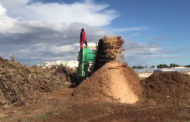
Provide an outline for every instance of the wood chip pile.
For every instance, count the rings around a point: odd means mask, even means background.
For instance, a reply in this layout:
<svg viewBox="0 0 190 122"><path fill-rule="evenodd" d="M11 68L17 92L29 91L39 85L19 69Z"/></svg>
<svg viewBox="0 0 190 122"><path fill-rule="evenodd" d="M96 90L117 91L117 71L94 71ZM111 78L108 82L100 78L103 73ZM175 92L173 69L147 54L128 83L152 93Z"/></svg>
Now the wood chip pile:
<svg viewBox="0 0 190 122"><path fill-rule="evenodd" d="M99 40L97 54L95 64L95 70L99 69L102 66L106 63L110 62L111 61L120 61L122 58L122 52L124 51L123 47L124 41L121 36L116 37L112 36L104 36L104 38Z"/></svg>

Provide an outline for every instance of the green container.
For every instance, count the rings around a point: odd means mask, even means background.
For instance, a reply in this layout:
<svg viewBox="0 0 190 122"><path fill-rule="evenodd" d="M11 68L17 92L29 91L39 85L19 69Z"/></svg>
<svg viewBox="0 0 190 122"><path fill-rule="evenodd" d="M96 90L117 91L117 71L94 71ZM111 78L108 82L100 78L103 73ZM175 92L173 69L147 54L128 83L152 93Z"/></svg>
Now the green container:
<svg viewBox="0 0 190 122"><path fill-rule="evenodd" d="M80 59L79 57L80 63L85 62L93 62L95 59L95 50L92 50L87 47L83 47L81 51L80 52Z"/></svg>
<svg viewBox="0 0 190 122"><path fill-rule="evenodd" d="M90 49L87 47L85 48L84 46L83 51L84 53L83 54L84 60L82 61L87 62L93 62L95 58L95 51Z"/></svg>
<svg viewBox="0 0 190 122"><path fill-rule="evenodd" d="M89 62L90 63L94 63L95 58L96 54L95 55L95 50L93 50L88 47L84 47L80 50L79 57L79 62L78 73L79 77L86 78L88 73L88 69L87 71L88 67Z"/></svg>

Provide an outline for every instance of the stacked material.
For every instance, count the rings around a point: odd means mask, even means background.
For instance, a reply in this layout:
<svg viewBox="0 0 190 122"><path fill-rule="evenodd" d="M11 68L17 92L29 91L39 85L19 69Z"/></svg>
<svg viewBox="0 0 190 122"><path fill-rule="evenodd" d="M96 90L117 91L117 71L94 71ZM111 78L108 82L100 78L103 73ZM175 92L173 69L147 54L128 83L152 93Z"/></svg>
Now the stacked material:
<svg viewBox="0 0 190 122"><path fill-rule="evenodd" d="M104 38L99 40L97 52L95 64L95 71L105 64L106 63L112 61L117 61L122 59L122 53L124 50L122 46L123 46L124 41L121 36L116 37L112 36L105 36Z"/></svg>
<svg viewBox="0 0 190 122"><path fill-rule="evenodd" d="M93 74L89 79L83 81L75 90L73 94L74 98L73 96L74 101L80 102L82 103L89 102L108 102L125 103L132 104L136 103L139 99L140 94L141 96L142 90L141 85L140 85L138 76L127 64L118 62L111 62L107 63Z"/></svg>

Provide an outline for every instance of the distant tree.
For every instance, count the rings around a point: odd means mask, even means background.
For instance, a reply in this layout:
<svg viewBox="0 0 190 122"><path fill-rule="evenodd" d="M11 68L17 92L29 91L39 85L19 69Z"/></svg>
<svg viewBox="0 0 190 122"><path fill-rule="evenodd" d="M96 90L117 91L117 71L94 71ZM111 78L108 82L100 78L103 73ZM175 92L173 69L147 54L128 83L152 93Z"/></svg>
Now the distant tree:
<svg viewBox="0 0 190 122"><path fill-rule="evenodd" d="M180 65L172 63L171 65L170 63L170 67L179 67Z"/></svg>
<svg viewBox="0 0 190 122"><path fill-rule="evenodd" d="M140 65L138 66L134 66L131 68L136 69L143 69L145 67Z"/></svg>
<svg viewBox="0 0 190 122"><path fill-rule="evenodd" d="M190 67L190 65L185 65L185 67Z"/></svg>
<svg viewBox="0 0 190 122"><path fill-rule="evenodd" d="M151 66L151 68L155 68L155 66Z"/></svg>
<svg viewBox="0 0 190 122"><path fill-rule="evenodd" d="M138 69L143 69L145 67L143 66L137 66Z"/></svg>
<svg viewBox="0 0 190 122"><path fill-rule="evenodd" d="M161 64L157 65L157 68L168 68L170 67L166 64Z"/></svg>

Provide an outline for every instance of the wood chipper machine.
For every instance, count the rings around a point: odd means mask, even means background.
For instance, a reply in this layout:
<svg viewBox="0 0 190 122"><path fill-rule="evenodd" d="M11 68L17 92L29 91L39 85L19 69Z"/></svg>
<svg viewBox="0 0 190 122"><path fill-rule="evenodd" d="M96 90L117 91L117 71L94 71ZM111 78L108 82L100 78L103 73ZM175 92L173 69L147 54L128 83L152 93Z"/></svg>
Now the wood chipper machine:
<svg viewBox="0 0 190 122"><path fill-rule="evenodd" d="M88 46L84 46L83 49L82 47L78 53L78 58L79 64L77 70L77 79L81 79L81 80L85 79L85 78L90 76L93 71L94 67L95 60L96 56L97 46L95 43L90 43L92 44L88 44Z"/></svg>
<svg viewBox="0 0 190 122"><path fill-rule="evenodd" d="M112 36L104 36L104 38L100 39L97 44L91 43L93 44L89 44L89 46L84 46L83 49L82 47L78 53L78 57L79 65L77 69L77 76L78 80L82 80L87 78L88 77L100 68L105 64L111 61L117 61L118 59L121 55L123 51L123 48L122 48L124 41L121 36L116 37Z"/></svg>

